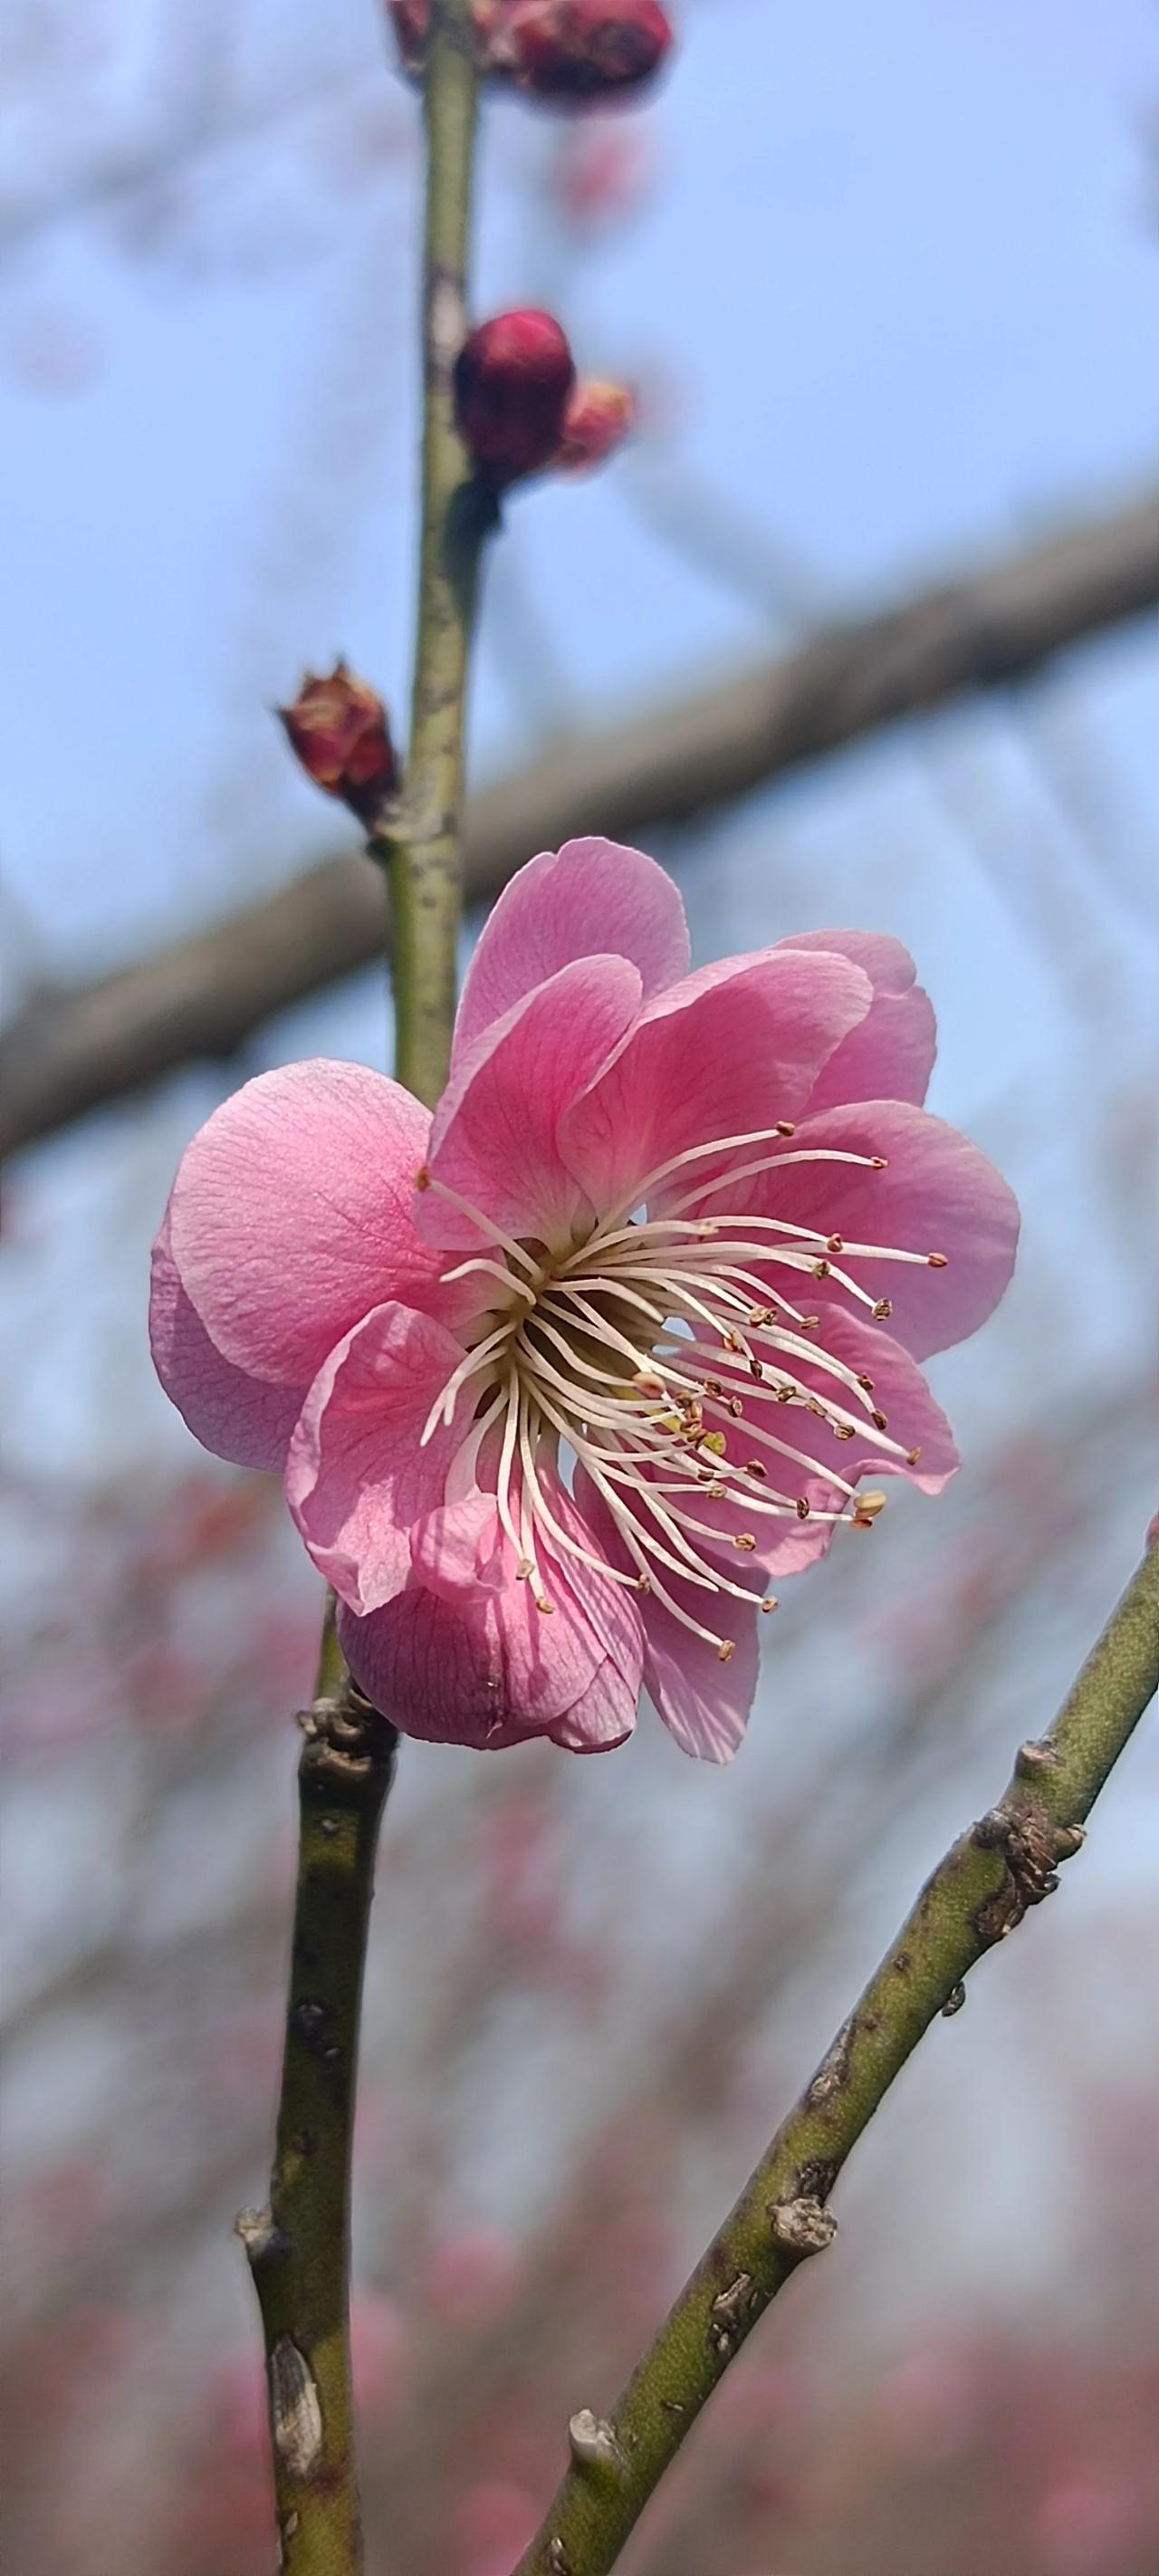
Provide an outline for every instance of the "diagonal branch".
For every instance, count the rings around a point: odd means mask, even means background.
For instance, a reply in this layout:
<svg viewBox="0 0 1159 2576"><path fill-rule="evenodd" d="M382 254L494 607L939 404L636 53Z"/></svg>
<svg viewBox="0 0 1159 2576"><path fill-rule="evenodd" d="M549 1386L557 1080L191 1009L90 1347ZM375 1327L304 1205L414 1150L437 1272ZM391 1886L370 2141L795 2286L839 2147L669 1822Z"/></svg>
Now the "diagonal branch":
<svg viewBox="0 0 1159 2576"><path fill-rule="evenodd" d="M473 800L466 821L466 890L469 900L489 899L533 851L593 829L631 840L661 822L684 822L859 737L971 691L1004 686L1037 671L1061 650L1159 605L1159 496L1151 494L1136 506L1090 520L967 579L911 599L893 610L833 626L798 651L603 733L579 735L550 747L526 769ZM2 1150L13 1150L195 1058L227 1058L265 1018L375 958L382 948L381 891L374 869L353 853L315 866L285 890L209 931L80 990L35 996L9 1032L2 1054Z"/></svg>
<svg viewBox="0 0 1159 2576"><path fill-rule="evenodd" d="M1021 1746L1012 1779L997 1806L962 1835L931 1876L899 1934L666 2319L608 2420L582 2410L570 2423L571 2465L515 2576L605 2576L698 2414L756 2321L800 2262L830 2243L836 2225L826 2205L843 2164L923 2033L938 2014L957 2011L968 1971L1057 1885L1057 1865L1080 1849L1086 1816L1159 1684L1159 1546L1154 1546L1134 1576L1046 1738Z"/></svg>

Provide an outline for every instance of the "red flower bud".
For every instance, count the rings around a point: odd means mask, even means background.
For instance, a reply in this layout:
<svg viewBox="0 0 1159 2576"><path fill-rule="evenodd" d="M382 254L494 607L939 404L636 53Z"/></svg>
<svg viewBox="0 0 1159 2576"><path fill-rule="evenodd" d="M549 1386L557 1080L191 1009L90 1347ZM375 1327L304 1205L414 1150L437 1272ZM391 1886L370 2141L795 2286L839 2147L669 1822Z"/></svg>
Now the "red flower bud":
<svg viewBox="0 0 1159 2576"><path fill-rule="evenodd" d="M559 449L568 401L574 384L574 366L565 333L551 315L533 308L500 315L480 325L469 336L457 360L454 379L456 412L461 433L477 464L494 480L506 483L546 465Z"/></svg>
<svg viewBox="0 0 1159 2576"><path fill-rule="evenodd" d="M513 0L502 22L502 56L516 82L538 97L565 101L601 98L636 88L655 76L672 44L672 27L658 0Z"/></svg>
<svg viewBox="0 0 1159 2576"><path fill-rule="evenodd" d="M408 72L417 72L421 67L429 19L429 0L387 0L388 13L393 25L401 65Z"/></svg>
<svg viewBox="0 0 1159 2576"><path fill-rule="evenodd" d="M307 673L295 703L277 710L299 764L320 788L345 802L364 823L370 824L383 800L392 794L398 783L398 771L383 704L369 685L351 674L341 658L328 678Z"/></svg>
<svg viewBox="0 0 1159 2576"><path fill-rule="evenodd" d="M554 461L562 470L575 471L599 464L622 443L633 427L636 408L634 396L626 387L604 382L590 381L576 384L565 411L562 440Z"/></svg>

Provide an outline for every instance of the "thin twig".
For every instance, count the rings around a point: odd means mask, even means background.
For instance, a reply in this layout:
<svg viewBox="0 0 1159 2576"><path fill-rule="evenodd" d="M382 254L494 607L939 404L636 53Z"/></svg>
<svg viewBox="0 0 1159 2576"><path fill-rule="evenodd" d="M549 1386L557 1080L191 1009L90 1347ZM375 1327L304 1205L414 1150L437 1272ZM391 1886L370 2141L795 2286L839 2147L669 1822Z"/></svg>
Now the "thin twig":
<svg viewBox="0 0 1159 2576"><path fill-rule="evenodd" d="M418 621L407 781L402 819L395 831L371 839L371 850L388 864L396 1014L396 1072L399 1080L431 1106L445 1084L455 1006L456 943L463 902L462 820L465 694L479 562L484 539L496 522L495 497L474 479L455 421L452 369L466 333L466 277L478 85L467 0L434 0L423 100L428 161L423 265L423 471Z"/></svg>
<svg viewBox="0 0 1159 2576"><path fill-rule="evenodd" d="M681 2294L608 2419L583 2410L570 2424L571 2465L515 2576L605 2576L696 2417L755 2323L799 2263L831 2242L836 2227L827 2205L840 2169L901 2068L935 2017L959 2009L968 1970L1057 1885L1057 1866L1081 1847L1084 1820L1159 1684L1159 1548L1152 1548L1127 1589L1045 1740L1022 1745L1011 1781L997 1806L961 1836L928 1881L895 1941Z"/></svg>
<svg viewBox="0 0 1159 2576"><path fill-rule="evenodd" d="M349 2323L350 2179L361 1996L379 1824L394 1770L398 1733L356 1690L338 1646L332 1596L324 1625L317 1688L299 1768L299 1840L293 1947L274 2167L268 2206L237 2220L257 2289L264 2331L275 2488L283 2576L360 2576L363 2554L355 2450ZM454 1013L456 940L462 900L463 739L467 666L479 551L495 510L477 498L453 421L452 369L465 330L465 274L476 114L476 83L468 0L435 0L423 83L427 147L423 293L423 457L420 573L408 780L401 817L372 850L390 863L397 1078L430 1103L444 1082Z"/></svg>
<svg viewBox="0 0 1159 2576"><path fill-rule="evenodd" d="M348 2311L351 2159L362 1983L379 1823L393 1773L397 1734L357 1693L336 1652L332 1617L327 1619L317 1697L304 1718L306 1739L298 1769L299 1843L291 1969L270 2203L260 2211L242 2210L237 2222L257 2291L264 2333L275 2491L282 2563L287 2576L354 2576L363 2563L354 2446Z"/></svg>

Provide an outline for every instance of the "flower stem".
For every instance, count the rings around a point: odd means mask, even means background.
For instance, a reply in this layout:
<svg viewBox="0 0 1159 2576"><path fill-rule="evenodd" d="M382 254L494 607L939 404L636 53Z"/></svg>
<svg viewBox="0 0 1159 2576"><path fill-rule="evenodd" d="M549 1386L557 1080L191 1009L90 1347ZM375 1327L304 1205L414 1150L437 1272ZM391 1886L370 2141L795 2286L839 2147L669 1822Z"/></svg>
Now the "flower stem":
<svg viewBox="0 0 1159 2576"><path fill-rule="evenodd" d="M379 1824L394 1771L397 1731L364 1700L351 1679L337 1642L332 1596L323 1629L317 1684L299 1768L299 1842L290 1982L274 2162L268 2207L238 2217L263 2319L282 2576L359 2576L364 2564L355 2458L349 2324L350 2180L361 1996ZM461 911L463 747L467 663L481 546L496 517L493 499L472 481L454 423L452 369L465 329L465 278L477 92L467 0L434 0L423 97L427 144L423 306L423 477L416 659L408 783L402 820L373 850L388 863L392 906L397 1078L431 1104L445 1082L455 1004L456 942Z"/></svg>
<svg viewBox="0 0 1159 2576"><path fill-rule="evenodd" d="M585 2412L571 2420L572 2464L514 2576L605 2576L696 2417L755 2323L801 2260L824 2247L836 2231L826 2204L844 2162L922 2035L939 2013L954 2013L965 1999L963 1981L975 1963L1057 1885L1056 1866L1080 1848L1084 1820L1159 1684L1159 1546L1154 1546L1134 1576L1045 1740L1021 1747L1010 1784L996 1808L963 1834L934 1871L892 1946L680 2295L607 2421Z"/></svg>
<svg viewBox="0 0 1159 2576"><path fill-rule="evenodd" d="M456 945L462 907L462 810L467 667L482 546L498 518L493 494L474 477L455 423L453 369L466 332L466 279L477 99L468 0L433 0L424 95L427 182L423 270L423 426L419 603L406 790L401 822L371 845L387 863L393 938L397 1079L432 1106L446 1080L456 996Z"/></svg>

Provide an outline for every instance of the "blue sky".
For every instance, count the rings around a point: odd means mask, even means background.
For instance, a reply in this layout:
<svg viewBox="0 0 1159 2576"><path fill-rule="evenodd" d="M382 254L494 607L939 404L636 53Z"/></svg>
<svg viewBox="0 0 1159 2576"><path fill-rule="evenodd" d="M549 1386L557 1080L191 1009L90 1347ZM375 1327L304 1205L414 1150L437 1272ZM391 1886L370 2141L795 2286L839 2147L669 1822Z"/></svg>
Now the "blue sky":
<svg viewBox="0 0 1159 2576"><path fill-rule="evenodd" d="M770 0L698 0L673 77L641 126L656 175L640 211L578 261L545 216L541 182L557 128L507 103L488 110L482 154L478 308L554 291L583 365L659 377L673 388L671 429L599 479L520 495L492 572L480 645L473 731L476 776L520 755L547 711L592 721L784 640L785 625L656 530L655 494L689 515L707 494L745 552L786 551L825 602L858 604L1000 550L1146 479L1155 462L1158 228L1142 133L1159 84L1159 19L1142 0L1004 0L794 10ZM414 474L413 266L417 169L414 101L386 69L370 0L316 12L252 1L224 54L226 140L152 188L28 233L3 270L0 401L15 509L6 520L5 871L15 899L14 965L90 972L270 886L333 838L332 816L287 764L268 704L339 647L402 704L408 668ZM1139 1077L1156 962L1143 925L1159 836L1159 645L1135 633L1075 662L1045 693L1042 710L1111 803L1100 880L1043 785L1018 717L971 709L847 756L739 810L715 834L711 863L673 843L702 955L837 917L898 930L916 948L943 1024L935 1103L998 1148L1012 1102L1062 1103L1093 1046L1102 1093ZM196 1071L29 1164L7 1298L15 1329L50 1296L61 1326L15 1402L17 1442L77 1459L179 1437L150 1385L140 1332L139 1269L177 1150L216 1095L218 1076ZM134 35L95 90L103 117L81 144L65 116L17 128L14 166L34 195L147 142L153 123L192 98L215 18L177 16L184 54L160 50L168 15L142 3L115 21ZM1082 1100L1039 1122L1023 1159L1031 1270L1063 1248ZM250 1063L316 1050L382 1056L382 993L372 977L265 1032ZM1114 1348L1141 1325L1113 1270L1082 1314L1086 1346ZM29 385L26 355L64 346L63 386ZM1041 935L1043 900L1073 963Z"/></svg>

